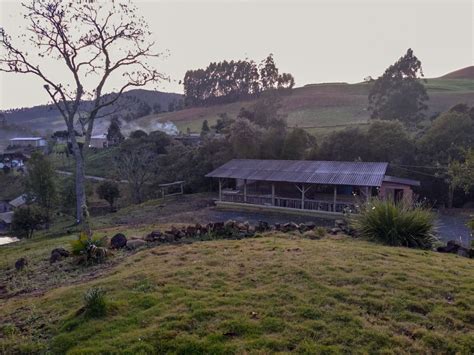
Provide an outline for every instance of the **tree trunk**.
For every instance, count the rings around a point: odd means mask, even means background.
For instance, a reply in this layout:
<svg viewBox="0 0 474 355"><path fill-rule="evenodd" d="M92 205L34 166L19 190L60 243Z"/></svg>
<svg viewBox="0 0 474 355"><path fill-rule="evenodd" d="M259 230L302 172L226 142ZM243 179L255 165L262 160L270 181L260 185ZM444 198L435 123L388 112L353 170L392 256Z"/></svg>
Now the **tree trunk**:
<svg viewBox="0 0 474 355"><path fill-rule="evenodd" d="M453 201L454 189L451 183L450 183L448 187L448 208L452 208L453 206Z"/></svg>

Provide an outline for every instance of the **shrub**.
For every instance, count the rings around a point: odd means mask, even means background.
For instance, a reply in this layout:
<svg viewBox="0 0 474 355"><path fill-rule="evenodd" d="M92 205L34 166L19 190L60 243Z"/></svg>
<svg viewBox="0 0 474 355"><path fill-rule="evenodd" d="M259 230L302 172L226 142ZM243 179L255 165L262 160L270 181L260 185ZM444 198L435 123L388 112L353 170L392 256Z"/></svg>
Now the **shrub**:
<svg viewBox="0 0 474 355"><path fill-rule="evenodd" d="M90 245L94 245L97 247L103 247L105 244L105 240L93 236L89 238L87 234L85 233L81 233L77 239L70 242L72 249L72 254L78 256L82 255L87 254Z"/></svg>
<svg viewBox="0 0 474 355"><path fill-rule="evenodd" d="M99 198L103 199L109 203L110 209L112 211L114 211L114 204L116 200L120 197L120 192L118 184L114 182L108 181L104 181L98 186L97 191Z"/></svg>
<svg viewBox="0 0 474 355"><path fill-rule="evenodd" d="M15 210L13 217L11 229L12 229L12 234L20 238L30 238L33 236L33 232L38 229L40 225L46 223L47 219L46 215L39 207L35 206L28 206Z"/></svg>
<svg viewBox="0 0 474 355"><path fill-rule="evenodd" d="M327 232L326 228L321 226L319 226L315 228L315 233L317 237L322 238L325 236L326 236Z"/></svg>
<svg viewBox="0 0 474 355"><path fill-rule="evenodd" d="M106 310L105 291L100 288L91 288L85 292L84 297L84 312L85 316L93 318L98 318L102 317L106 314Z"/></svg>
<svg viewBox="0 0 474 355"><path fill-rule="evenodd" d="M356 231L358 235L393 246L401 246L426 249L432 247L437 240L435 236L436 229L435 224L435 216L427 208L389 201L379 200L375 200L363 206L359 214L354 214L351 218L351 225Z"/></svg>

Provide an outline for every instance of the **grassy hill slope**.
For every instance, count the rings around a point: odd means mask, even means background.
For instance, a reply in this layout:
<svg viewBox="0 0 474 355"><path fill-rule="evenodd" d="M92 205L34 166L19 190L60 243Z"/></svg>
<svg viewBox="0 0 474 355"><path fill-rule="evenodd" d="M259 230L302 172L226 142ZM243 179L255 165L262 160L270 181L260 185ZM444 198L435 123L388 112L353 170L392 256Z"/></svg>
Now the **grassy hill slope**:
<svg viewBox="0 0 474 355"><path fill-rule="evenodd" d="M362 83L356 84L334 83L316 84L294 89L282 99L282 113L286 114L289 126L305 127L311 132L323 135L333 130L351 125L362 125L367 124L370 114L367 110L367 99L369 88L368 84ZM189 127L190 131L199 131L204 120L208 120L209 124L214 124L220 114L225 113L232 117L237 115L241 107L246 107L252 104L252 100L223 105L204 107L191 108L175 112L146 116L135 122L146 129L153 127L153 123L170 121L176 124L181 131L186 131ZM430 98L428 116L448 109L458 103L465 103L474 106L474 80L450 79L428 79L426 84Z"/></svg>
<svg viewBox="0 0 474 355"><path fill-rule="evenodd" d="M474 66L470 66L448 73L441 77L441 78L448 79L463 79L474 80Z"/></svg>
<svg viewBox="0 0 474 355"><path fill-rule="evenodd" d="M472 276L474 261L456 256L401 248L385 247L345 237L328 237L319 241L274 234L262 237L235 241L211 241L182 245L162 245L125 256L118 251L110 264L87 269L73 267L68 260L47 267L48 280L57 279L56 286L45 292L34 292L0 301L0 351L36 352L49 350L56 354L109 353L146 354L167 352L197 354L265 353L276 352L323 353L455 353L466 354L474 352L474 280ZM46 260L52 247L65 246L74 236L46 240L40 239L0 248L0 269L8 268L20 256L31 256L29 260ZM86 318L81 312L83 292L92 287L101 287L106 290L108 313L103 319ZM72 273L83 274L73 284L61 282L62 276ZM19 285L26 280L30 271L13 275L11 282ZM126 233L144 233L130 230Z"/></svg>

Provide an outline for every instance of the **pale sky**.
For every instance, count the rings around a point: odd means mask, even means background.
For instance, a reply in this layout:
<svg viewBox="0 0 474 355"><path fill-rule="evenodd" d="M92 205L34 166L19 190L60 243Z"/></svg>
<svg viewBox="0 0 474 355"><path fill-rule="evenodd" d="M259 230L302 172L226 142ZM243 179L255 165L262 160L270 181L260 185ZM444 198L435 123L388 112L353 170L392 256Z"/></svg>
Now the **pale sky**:
<svg viewBox="0 0 474 355"><path fill-rule="evenodd" d="M368 75L375 77L379 75L411 47L422 62L426 77L436 77L474 63L474 0L385 0L281 1L249 0L191 1L137 0L136 4L148 23L160 50L168 50L170 55L158 63L158 69L173 79L170 83L164 81L158 88L163 91L182 92L182 87L178 83L188 69L203 68L213 61L250 58L258 62L272 52L280 71L293 73L298 87L309 83L332 82L358 82ZM0 109L29 106L47 103L48 99L40 81L31 76L0 73ZM14 38L22 32L24 22L18 0L0 0L0 23ZM55 63L47 68L61 73L60 67Z"/></svg>

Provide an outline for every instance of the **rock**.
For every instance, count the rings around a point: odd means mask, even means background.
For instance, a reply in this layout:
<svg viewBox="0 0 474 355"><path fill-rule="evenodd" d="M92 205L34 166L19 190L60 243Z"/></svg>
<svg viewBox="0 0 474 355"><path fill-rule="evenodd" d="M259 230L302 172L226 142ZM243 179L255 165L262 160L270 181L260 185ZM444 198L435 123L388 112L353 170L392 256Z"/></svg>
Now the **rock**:
<svg viewBox="0 0 474 355"><path fill-rule="evenodd" d="M112 238L110 243L112 248L116 249L120 249L125 247L127 244L127 239L124 234L120 233L117 234L112 237Z"/></svg>
<svg viewBox="0 0 474 355"><path fill-rule="evenodd" d="M300 223L298 227L298 230L302 233L308 230L308 228L305 223Z"/></svg>
<svg viewBox="0 0 474 355"><path fill-rule="evenodd" d="M153 242L159 240L161 236L162 238L162 233L160 231L156 230L157 231L152 231L152 232L145 236L144 240L148 242Z"/></svg>
<svg viewBox="0 0 474 355"><path fill-rule="evenodd" d="M19 258L15 263L15 269L19 271L23 270L28 264L28 262L26 258Z"/></svg>
<svg viewBox="0 0 474 355"><path fill-rule="evenodd" d="M126 248L129 250L133 250L137 249L146 245L146 243L144 240L140 239L135 239L127 241Z"/></svg>
<svg viewBox="0 0 474 355"><path fill-rule="evenodd" d="M296 223L292 222L288 222L290 223L286 223L281 226L281 230L284 232L289 232L298 230L299 226Z"/></svg>
<svg viewBox="0 0 474 355"><path fill-rule="evenodd" d="M439 252L456 254L460 256L469 258L473 258L474 254L474 251L464 247L453 240L449 241L448 241L446 246L438 247L437 250Z"/></svg>
<svg viewBox="0 0 474 355"><path fill-rule="evenodd" d="M333 235L335 235L339 233L340 231L340 229L338 228L330 228L328 232Z"/></svg>
<svg viewBox="0 0 474 355"><path fill-rule="evenodd" d="M70 253L66 250L62 248L56 248L51 251L50 261L51 264L62 260L65 258L70 256Z"/></svg>
<svg viewBox="0 0 474 355"><path fill-rule="evenodd" d="M340 219L336 219L335 222L335 226L337 227L346 226L347 224L345 220Z"/></svg>
<svg viewBox="0 0 474 355"><path fill-rule="evenodd" d="M256 227L255 226L255 231L260 232L260 233L263 232L267 231L271 229L269 223L265 221L258 221L258 223Z"/></svg>
<svg viewBox="0 0 474 355"><path fill-rule="evenodd" d="M306 226L307 230L314 230L316 228L316 224L313 222L308 222L304 223Z"/></svg>

